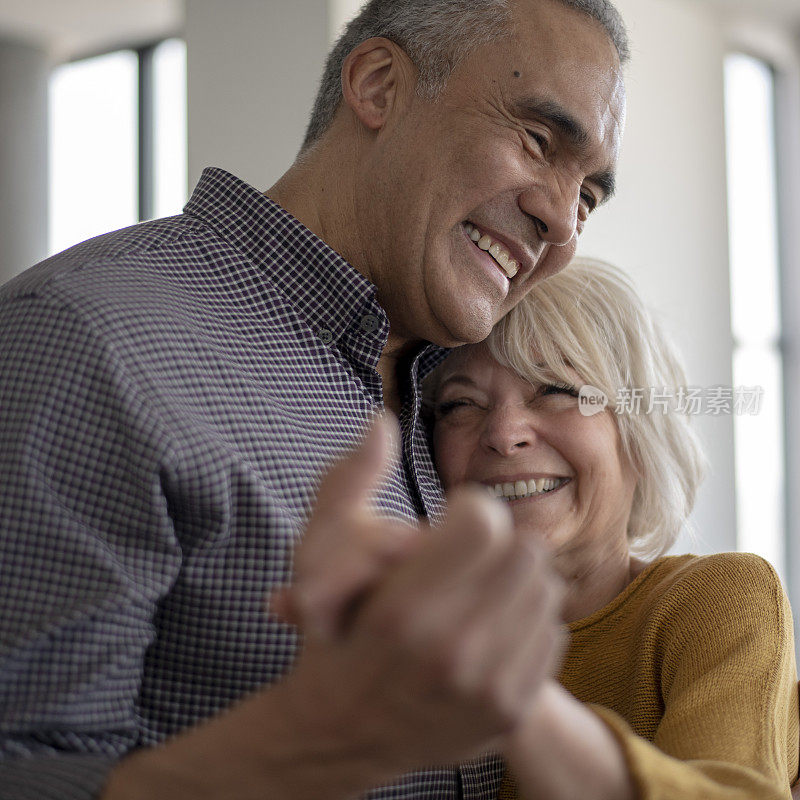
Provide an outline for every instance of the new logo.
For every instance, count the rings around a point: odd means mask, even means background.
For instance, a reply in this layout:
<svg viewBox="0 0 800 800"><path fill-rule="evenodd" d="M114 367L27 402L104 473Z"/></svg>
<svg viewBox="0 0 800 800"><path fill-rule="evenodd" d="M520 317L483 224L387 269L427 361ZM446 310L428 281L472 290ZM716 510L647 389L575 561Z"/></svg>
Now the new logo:
<svg viewBox="0 0 800 800"><path fill-rule="evenodd" d="M580 388L578 397L580 413L584 416L592 416L604 410L608 404L608 399L605 393L599 389L587 384Z"/></svg>

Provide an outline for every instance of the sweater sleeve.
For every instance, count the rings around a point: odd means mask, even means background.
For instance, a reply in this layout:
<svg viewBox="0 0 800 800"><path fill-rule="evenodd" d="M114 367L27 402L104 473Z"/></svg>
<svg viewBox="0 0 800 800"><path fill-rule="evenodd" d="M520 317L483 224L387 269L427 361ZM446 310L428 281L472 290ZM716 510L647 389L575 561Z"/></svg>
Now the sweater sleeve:
<svg viewBox="0 0 800 800"><path fill-rule="evenodd" d="M658 624L663 651L659 681L664 713L652 744L634 733L620 716L601 706L590 706L604 720L622 747L641 800L774 800L790 798L789 786L798 772L798 703L791 612L777 575L766 561L750 554L724 554L704 560L704 566L670 588L661 605Z"/></svg>

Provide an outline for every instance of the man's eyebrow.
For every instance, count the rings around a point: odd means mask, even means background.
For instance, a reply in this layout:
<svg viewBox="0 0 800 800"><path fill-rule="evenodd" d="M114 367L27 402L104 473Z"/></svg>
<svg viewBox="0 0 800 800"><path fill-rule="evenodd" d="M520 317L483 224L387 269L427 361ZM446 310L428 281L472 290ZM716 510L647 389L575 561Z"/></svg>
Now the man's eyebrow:
<svg viewBox="0 0 800 800"><path fill-rule="evenodd" d="M586 149L591 141L588 133L581 123L560 104L551 100L533 97L528 97L520 100L515 103L512 110L515 115L524 118L542 118L558 129L561 134L575 147L579 149Z"/></svg>
<svg viewBox="0 0 800 800"><path fill-rule="evenodd" d="M591 181L600 187L603 197L599 200L598 205L602 205L612 198L616 190L616 184L615 173L611 169L589 177Z"/></svg>
<svg viewBox="0 0 800 800"><path fill-rule="evenodd" d="M586 150L590 144L590 137L584 126L568 111L561 105L551 100L529 96L514 103L512 109L513 114L523 119L542 119L557 129L562 136L577 150ZM597 174L589 176L590 180L598 186L603 194L599 204L603 204L614 195L616 188L615 174L613 170L606 170Z"/></svg>

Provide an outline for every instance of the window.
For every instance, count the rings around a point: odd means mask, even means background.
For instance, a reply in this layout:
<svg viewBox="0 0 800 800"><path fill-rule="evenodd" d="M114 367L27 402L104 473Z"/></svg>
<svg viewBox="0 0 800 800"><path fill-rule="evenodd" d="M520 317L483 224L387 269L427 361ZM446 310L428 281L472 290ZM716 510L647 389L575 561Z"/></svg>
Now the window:
<svg viewBox="0 0 800 800"><path fill-rule="evenodd" d="M159 44L153 51L153 121L154 139L153 174L153 217L159 217L179 213L186 202L188 181L187 168L186 62L186 48L183 40L173 39Z"/></svg>
<svg viewBox="0 0 800 800"><path fill-rule="evenodd" d="M186 110L185 45L181 40L171 39L146 48L119 51L62 65L53 71L50 86L50 131L49 252L54 253L85 239L145 219L179 212L186 199Z"/></svg>
<svg viewBox="0 0 800 800"><path fill-rule="evenodd" d="M725 89L732 331L734 340L733 376L735 386L760 387L761 399L759 413L734 415L736 463L737 539L739 549L758 553L770 561L784 578L786 574L785 471L783 400L783 361L780 306L780 273L775 136L774 77L771 67L763 61L744 54L731 54L725 62Z"/></svg>

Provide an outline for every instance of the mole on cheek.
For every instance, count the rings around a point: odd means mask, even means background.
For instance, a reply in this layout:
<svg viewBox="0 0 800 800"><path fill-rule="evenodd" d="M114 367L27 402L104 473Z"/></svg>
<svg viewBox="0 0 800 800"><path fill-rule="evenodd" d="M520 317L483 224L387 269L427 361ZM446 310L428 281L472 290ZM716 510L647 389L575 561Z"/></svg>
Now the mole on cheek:
<svg viewBox="0 0 800 800"><path fill-rule="evenodd" d="M513 73L514 77L519 78L521 74L520 72L515 70Z"/></svg>

